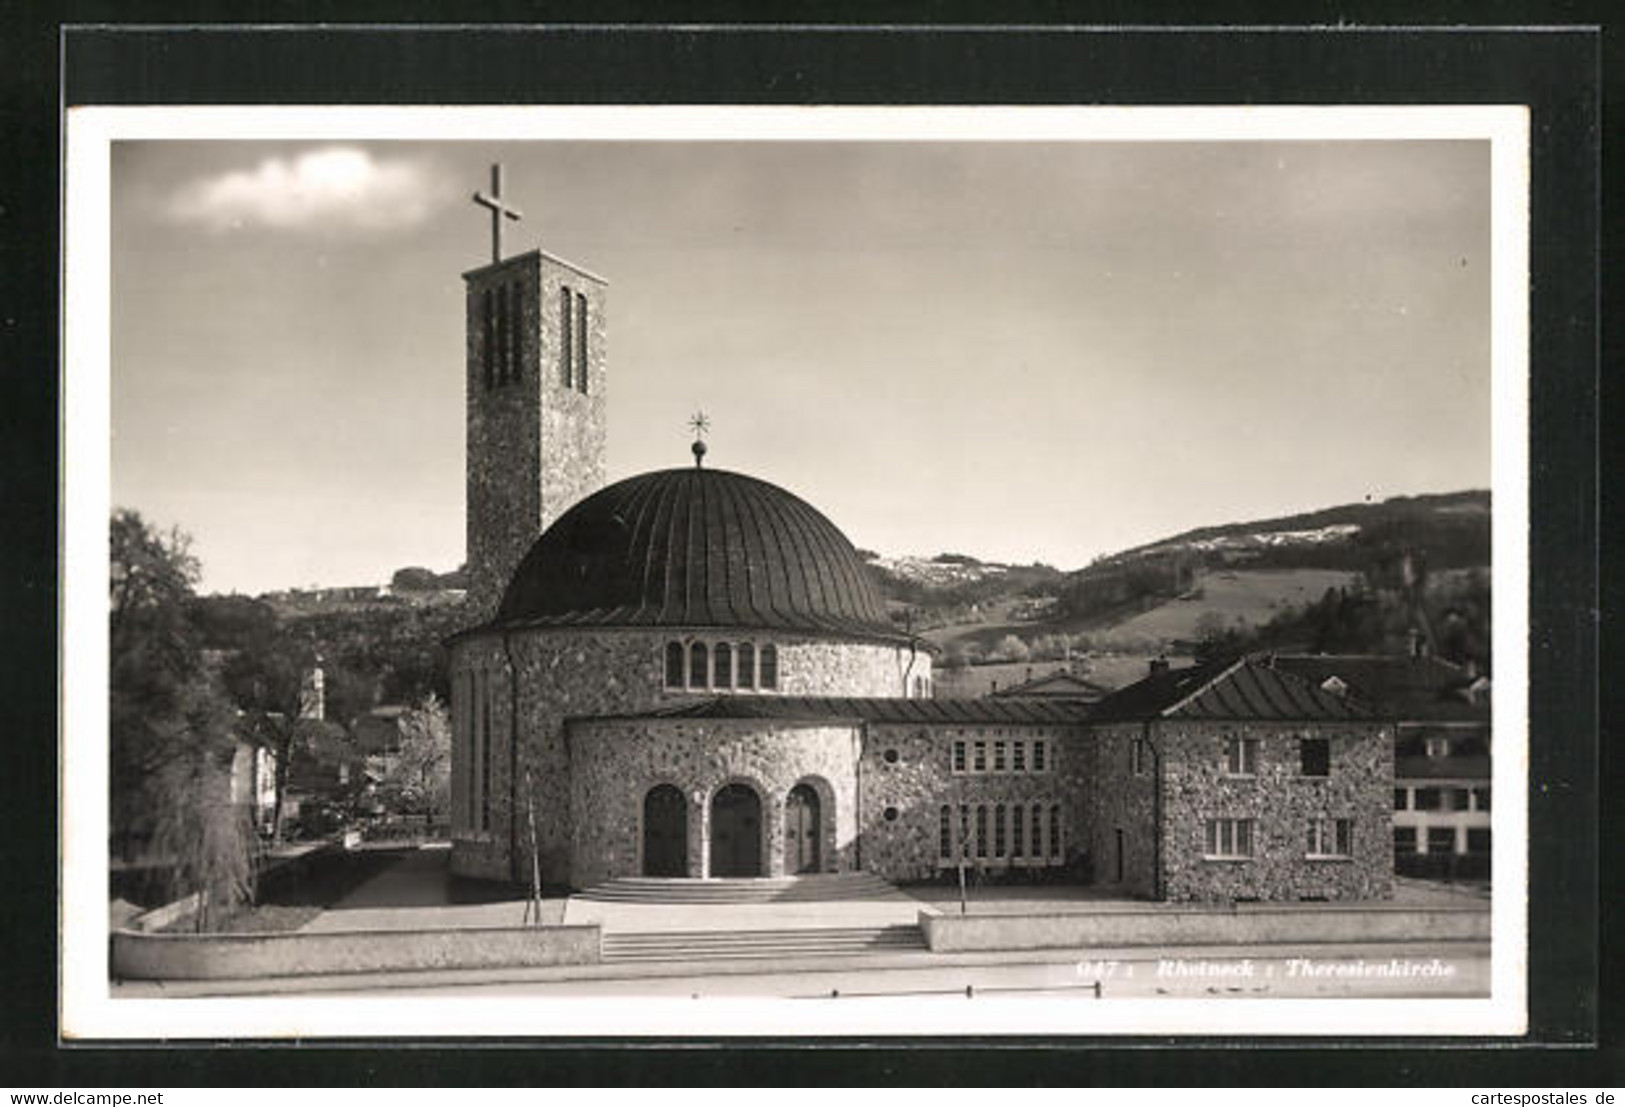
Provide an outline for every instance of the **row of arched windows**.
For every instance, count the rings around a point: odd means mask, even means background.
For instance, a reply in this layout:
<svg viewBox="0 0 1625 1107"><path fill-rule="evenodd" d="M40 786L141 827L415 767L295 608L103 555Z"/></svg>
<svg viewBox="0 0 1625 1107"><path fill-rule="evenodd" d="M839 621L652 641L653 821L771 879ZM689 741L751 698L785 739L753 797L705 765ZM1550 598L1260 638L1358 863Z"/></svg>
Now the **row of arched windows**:
<svg viewBox="0 0 1625 1107"><path fill-rule="evenodd" d="M944 803L939 809L939 859L944 862L971 861L1020 861L1030 864L1058 865L1062 862L1064 825L1061 804L1030 803L960 804L957 809Z"/></svg>
<svg viewBox="0 0 1625 1107"><path fill-rule="evenodd" d="M669 689L749 690L777 690L779 683L777 648L769 642L757 648L752 642L733 643L723 642L711 644L699 641L687 643L672 640L665 647L664 684Z"/></svg>

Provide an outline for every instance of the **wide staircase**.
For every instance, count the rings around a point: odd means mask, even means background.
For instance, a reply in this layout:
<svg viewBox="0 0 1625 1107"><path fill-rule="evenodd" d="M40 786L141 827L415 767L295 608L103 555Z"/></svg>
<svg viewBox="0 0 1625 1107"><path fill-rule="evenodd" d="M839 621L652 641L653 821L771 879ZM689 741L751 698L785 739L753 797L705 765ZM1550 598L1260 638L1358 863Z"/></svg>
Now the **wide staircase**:
<svg viewBox="0 0 1625 1107"><path fill-rule="evenodd" d="M884 879L867 872L818 874L777 878L720 878L704 879L637 877L617 878L577 893L577 898L593 901L651 904L718 904L811 903L893 898L900 894Z"/></svg>
<svg viewBox="0 0 1625 1107"><path fill-rule="evenodd" d="M572 897L584 912L600 916L603 927L601 953L605 962L779 961L926 950L919 925L901 920L916 917L918 906L883 879L863 872L776 878L728 879L621 878L592 887Z"/></svg>
<svg viewBox="0 0 1625 1107"><path fill-rule="evenodd" d="M787 959L837 957L927 949L919 926L901 924L878 927L869 927L763 930L675 931L632 933L605 932L602 937L601 956L604 962L754 960L783 961Z"/></svg>

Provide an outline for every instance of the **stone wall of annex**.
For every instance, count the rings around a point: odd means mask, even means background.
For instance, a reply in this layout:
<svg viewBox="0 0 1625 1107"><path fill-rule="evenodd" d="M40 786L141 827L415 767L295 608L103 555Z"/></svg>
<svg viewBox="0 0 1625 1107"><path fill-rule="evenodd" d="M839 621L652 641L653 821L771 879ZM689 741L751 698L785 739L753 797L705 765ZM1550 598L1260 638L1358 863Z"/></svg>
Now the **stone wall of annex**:
<svg viewBox="0 0 1625 1107"><path fill-rule="evenodd" d="M1132 744L1147 733L1142 723L1122 723L1093 727L1095 786L1091 789L1093 874L1096 883L1117 884L1127 894L1151 898L1155 895L1156 863L1156 757L1148 754L1136 774L1132 760Z"/></svg>
<svg viewBox="0 0 1625 1107"><path fill-rule="evenodd" d="M850 872L857 868L856 771L859 737L856 725L750 720L574 720L568 725L574 814L573 872L576 885L587 886L615 877L639 875L643 869L643 798L660 783L674 785L687 799L688 876L709 876L711 798L724 785L741 782L755 791L762 804L763 876L783 876L786 871L783 843L785 802L792 788L805 782L819 795L820 861L825 872Z"/></svg>
<svg viewBox="0 0 1625 1107"><path fill-rule="evenodd" d="M872 724L868 729L859 781L861 801L861 855L863 869L898 882L934 880L951 869L954 862L942 859L940 810L948 804L954 821L960 805L1021 805L1028 812L1034 803L1062 807L1063 857L1061 865L1016 854L1008 842L1005 856L969 857L969 865L985 872L1008 875L1024 870L1047 870L1074 865L1088 850L1087 807L1083 801L1089 784L1088 738L1079 728L1063 726L987 726ZM1049 740L1051 765L1046 772L954 773L952 758L954 741L1019 741ZM950 850L957 849L958 831L951 827Z"/></svg>
<svg viewBox="0 0 1625 1107"><path fill-rule="evenodd" d="M1163 759L1164 896L1171 901L1342 899L1378 899L1392 896L1391 802L1393 775L1393 742L1389 728L1379 724L1307 724L1187 722L1163 720L1151 727ZM1255 820L1254 856L1245 860L1205 859L1205 821L1211 818L1250 818ZM1308 858L1308 822L1313 818L1354 820L1352 851L1348 858ZM1225 742L1229 736L1260 739L1257 774L1247 777L1226 775ZM1320 737L1330 739L1330 771L1326 777L1305 776L1301 770L1299 738Z"/></svg>

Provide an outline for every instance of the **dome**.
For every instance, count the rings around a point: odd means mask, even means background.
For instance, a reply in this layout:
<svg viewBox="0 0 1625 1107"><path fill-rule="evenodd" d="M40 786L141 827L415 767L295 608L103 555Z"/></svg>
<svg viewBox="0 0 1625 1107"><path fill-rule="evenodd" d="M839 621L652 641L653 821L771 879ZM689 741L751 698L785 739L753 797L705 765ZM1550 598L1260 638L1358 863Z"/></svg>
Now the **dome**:
<svg viewBox="0 0 1625 1107"><path fill-rule="evenodd" d="M538 538L515 571L496 616L496 625L690 627L751 627L891 638L902 637L887 621L879 594L851 543L827 518L804 501L777 486L734 472L697 467L650 472L612 484L574 505Z"/></svg>

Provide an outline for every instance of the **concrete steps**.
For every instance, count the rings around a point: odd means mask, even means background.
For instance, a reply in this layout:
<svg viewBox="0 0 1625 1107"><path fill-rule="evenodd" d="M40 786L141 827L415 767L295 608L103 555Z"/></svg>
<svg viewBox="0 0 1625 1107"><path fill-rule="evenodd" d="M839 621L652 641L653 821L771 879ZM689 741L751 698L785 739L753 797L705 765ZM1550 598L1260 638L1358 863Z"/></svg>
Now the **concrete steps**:
<svg viewBox="0 0 1625 1107"><path fill-rule="evenodd" d="M927 949L920 927L911 925L872 927L731 931L675 931L640 933L605 933L602 938L602 960L606 962L705 961L728 960L783 960L793 958L837 957L880 952L921 951Z"/></svg>
<svg viewBox="0 0 1625 1107"><path fill-rule="evenodd" d="M792 877L732 879L724 878L701 879L640 877L617 878L577 893L577 898L593 901L653 904L731 904L832 902L889 898L899 895L894 887L877 875L859 873L819 874Z"/></svg>

